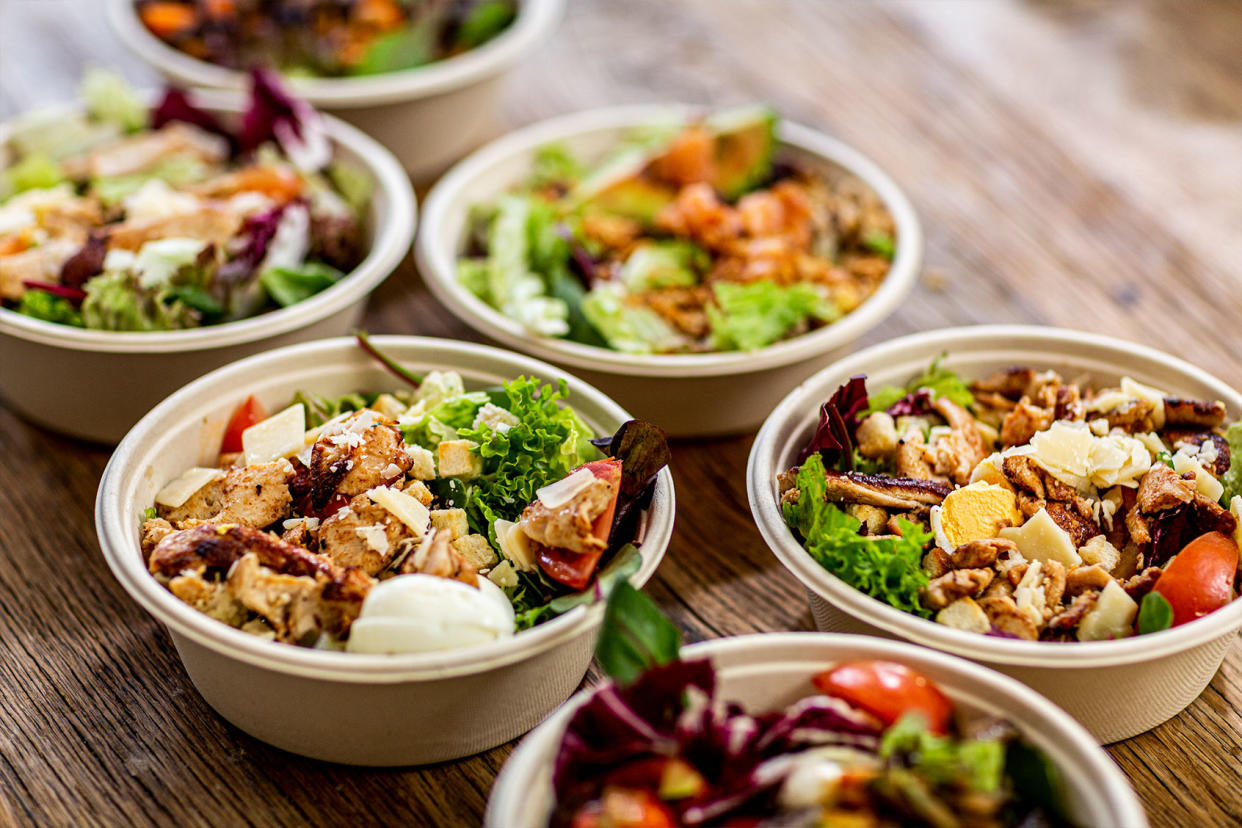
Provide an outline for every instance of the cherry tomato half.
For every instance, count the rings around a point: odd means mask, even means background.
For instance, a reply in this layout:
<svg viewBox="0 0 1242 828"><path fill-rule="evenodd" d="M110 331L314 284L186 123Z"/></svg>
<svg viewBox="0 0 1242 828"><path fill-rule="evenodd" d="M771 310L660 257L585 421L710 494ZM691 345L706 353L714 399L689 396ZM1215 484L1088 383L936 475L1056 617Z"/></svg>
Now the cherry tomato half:
<svg viewBox="0 0 1242 828"><path fill-rule="evenodd" d="M576 590L584 589L593 576L603 552L579 553L572 551L541 546L537 552L537 562L548 577ZM585 463L581 468L589 469L596 477L612 484L613 490L612 501L592 525L592 534L606 544L608 540L620 490L621 462L613 458Z"/></svg>
<svg viewBox="0 0 1242 828"><path fill-rule="evenodd" d="M267 415L265 410L254 396L249 396L234 413L227 426L221 445L221 454L234 453L243 451L242 433L251 426L266 419Z"/></svg>
<svg viewBox="0 0 1242 828"><path fill-rule="evenodd" d="M838 697L875 716L886 726L893 724L906 713L914 712L923 716L930 731L939 734L946 733L953 710L953 704L928 678L910 668L898 663L875 660L844 662L814 677L812 682L824 694Z"/></svg>
<svg viewBox="0 0 1242 828"><path fill-rule="evenodd" d="M1173 626L1187 623L1222 607L1234 599L1233 582L1238 565L1239 549L1233 539L1220 532L1209 532L1191 541L1171 560L1153 587L1153 591L1162 595L1170 604L1173 614Z"/></svg>

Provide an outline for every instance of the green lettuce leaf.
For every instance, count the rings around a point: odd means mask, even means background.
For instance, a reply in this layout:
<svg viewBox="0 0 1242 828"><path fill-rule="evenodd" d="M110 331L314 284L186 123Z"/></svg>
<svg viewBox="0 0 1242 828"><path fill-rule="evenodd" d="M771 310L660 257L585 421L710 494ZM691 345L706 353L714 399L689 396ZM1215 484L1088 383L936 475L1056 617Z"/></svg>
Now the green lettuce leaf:
<svg viewBox="0 0 1242 828"><path fill-rule="evenodd" d="M917 524L898 517L901 536L867 537L859 535L860 522L826 500L826 472L821 457L814 453L804 463L797 476L798 501L782 506L786 522L802 536L806 550L820 565L851 586L894 607L925 617L932 615L920 602L920 590L930 582L921 565L924 550L934 537Z"/></svg>
<svg viewBox="0 0 1242 828"><path fill-rule="evenodd" d="M681 240L645 241L635 246L621 269L620 277L630 291L636 293L656 289L676 287L689 287L698 284L700 277L710 266L711 260L707 252L694 243Z"/></svg>
<svg viewBox="0 0 1242 828"><path fill-rule="evenodd" d="M259 281L271 298L284 308L302 301L334 285L346 275L341 271L327 264L316 262L307 262L296 268L274 267L265 269L259 276Z"/></svg>
<svg viewBox="0 0 1242 828"><path fill-rule="evenodd" d="M803 283L783 287L770 281L760 280L746 284L718 282L713 285L716 305L706 308L712 330L713 347L719 350L755 350L766 346L784 337L798 324L811 318L829 322L839 317L840 311L811 285Z"/></svg>
<svg viewBox="0 0 1242 828"><path fill-rule="evenodd" d="M59 165L46 155L37 153L27 156L0 173L0 200L28 190L53 188L67 180Z"/></svg>
<svg viewBox="0 0 1242 828"><path fill-rule="evenodd" d="M646 306L629 304L625 300L625 290L620 284L602 283L591 289L582 300L582 309L586 318L613 349L628 353L662 353L680 350L686 343L686 339L658 314Z"/></svg>
<svg viewBox="0 0 1242 828"><path fill-rule="evenodd" d="M97 68L90 68L85 72L81 86L81 93L90 116L97 121L115 125L125 132L135 132L148 126L149 110L125 79L114 73Z"/></svg>
<svg viewBox="0 0 1242 828"><path fill-rule="evenodd" d="M999 790L1004 777L1005 747L999 740L959 740L933 734L928 730L924 719L919 713L906 713L882 735L879 751L881 757L887 760L899 758L918 775L938 786L961 784L975 791L990 793Z"/></svg>
<svg viewBox="0 0 1242 828"><path fill-rule="evenodd" d="M79 327L84 327L82 314L67 299L39 290L27 290L22 296L16 309L18 313L40 320Z"/></svg>
<svg viewBox="0 0 1242 828"><path fill-rule="evenodd" d="M474 525L486 528L489 538L494 541L492 525L497 518L514 520L533 499L538 489L566 476L576 467L599 456L599 452L589 441L595 434L572 409L557 403L568 396L567 384L561 379L559 386L545 385L533 378L520 377L504 384L505 399L502 406L519 419L518 425L499 431L484 423L457 430L457 438L475 442L483 462L483 477L473 481L468 493L468 512L474 512Z"/></svg>
<svg viewBox="0 0 1242 828"><path fill-rule="evenodd" d="M85 284L86 297L81 308L85 328L118 331L162 331L196 327L199 323L199 315L181 300L165 301L169 298L166 286L142 287L134 274L127 272L102 273Z"/></svg>
<svg viewBox="0 0 1242 828"><path fill-rule="evenodd" d="M581 163L564 144L557 141L540 146L536 151L532 165L532 171L526 182L527 190L539 190L552 185L560 185L570 189L582 176L585 171Z"/></svg>
<svg viewBox="0 0 1242 828"><path fill-rule="evenodd" d="M648 669L673 662L678 658L681 639L680 632L653 602L626 581L620 581L613 589L606 608L596 649L596 658L603 672L621 685L629 684Z"/></svg>
<svg viewBox="0 0 1242 828"><path fill-rule="evenodd" d="M961 406L969 408L974 405L975 401L967 383L953 371L943 368L941 364L946 354L942 353L934 359L926 372L922 375L913 379L904 386L887 386L871 394L868 407L864 415L878 411L884 411L903 397L925 388L929 390L933 397L946 397Z"/></svg>
<svg viewBox="0 0 1242 828"><path fill-rule="evenodd" d="M1222 503L1227 506L1234 496L1242 495L1242 419L1230 425L1224 434L1229 446L1231 462L1229 468L1222 477L1224 488Z"/></svg>

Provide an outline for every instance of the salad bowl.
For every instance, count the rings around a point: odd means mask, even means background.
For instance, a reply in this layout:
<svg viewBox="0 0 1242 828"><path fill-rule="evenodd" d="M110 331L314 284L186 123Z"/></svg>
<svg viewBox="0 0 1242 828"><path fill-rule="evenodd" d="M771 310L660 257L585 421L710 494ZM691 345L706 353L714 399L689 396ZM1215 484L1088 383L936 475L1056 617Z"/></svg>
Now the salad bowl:
<svg viewBox="0 0 1242 828"><path fill-rule="evenodd" d="M571 694L587 669L604 606L597 602L581 604L550 620L506 638L453 650L395 655L329 651L266 640L217 621L178 599L149 574L139 541L143 513L161 487L191 466L212 465L235 408L251 395L271 411L301 391L328 396L391 389L395 381L350 339L340 338L287 347L226 366L186 386L152 410L121 443L103 475L96 504L96 518L103 555L123 588L153 617L168 628L188 674L206 701L228 720L255 737L297 754L349 764L387 766L437 762L481 752L523 733ZM373 344L412 372L456 371L470 390L489 387L522 374L545 381L567 380L570 402L584 421L599 433L615 431L628 417L624 410L597 390L547 364L483 346L417 337L374 337ZM641 562L629 579L639 587L652 576L668 545L675 516L671 474L665 469L657 476L652 500L641 521Z"/></svg>
<svg viewBox="0 0 1242 828"><path fill-rule="evenodd" d="M419 268L433 294L457 316L490 339L575 370L644 418L660 423L672 436L702 436L743 432L757 426L780 397L813 370L850 351L855 341L889 315L914 286L922 260L922 233L912 205L896 183L863 154L811 128L782 120L776 129L776 161L794 162L812 173L847 173L871 189L892 216L897 238L890 269L874 293L853 310L825 327L749 351L661 354L628 353L529 332L522 323L500 312L469 290L458 278L458 261L469 245L471 209L492 201L528 177L541 146L560 144L577 157L599 156L642 126L688 120L703 110L683 105L656 105L591 110L544 121L511 134L480 149L448 172L427 196L416 252Z"/></svg>
<svg viewBox="0 0 1242 828"><path fill-rule="evenodd" d="M416 180L430 178L483 139L492 128L498 94L506 72L523 59L552 34L563 12L564 0L521 0L515 21L489 42L449 58L411 69L357 77L333 78L288 77L292 90L316 107L346 121L388 147ZM173 82L196 87L235 89L244 84L244 73L196 59L161 41L140 22L133 0L108 0L109 19L114 32L128 48Z"/></svg>
<svg viewBox="0 0 1242 828"><path fill-rule="evenodd" d="M1142 828L1148 822L1125 777L1080 725L1039 695L1011 679L958 658L907 644L857 636L817 633L776 633L742 636L700 643L682 649L682 659L709 658L715 669L718 699L740 702L750 712L777 710L815 692L810 679L836 662L876 659L903 664L931 678L958 708L970 715L998 716L1009 720L1026 740L1052 760L1065 783L1064 798L1069 817L1075 824L1121 828ZM578 709L590 699L593 690L580 693L525 738L503 768L493 788L484 823L489 828L544 828L554 807L553 768L562 734Z"/></svg>
<svg viewBox="0 0 1242 828"><path fill-rule="evenodd" d="M1236 600L1207 615L1163 631L1112 640L1038 641L952 628L901 610L848 585L814 560L788 526L782 511L777 475L795 463L797 454L815 429L821 404L847 379L864 373L877 386L900 385L923 372L932 360L944 353L939 365L972 381L1016 364L1113 385L1126 376L1187 398L1223 401L1233 420L1242 410L1242 394L1197 367L1147 347L1085 332L1024 326L1002 325L947 329L908 336L864 350L829 367L804 382L777 406L754 441L746 479L751 509L763 537L778 559L805 586L818 629L893 637L968 658L1013 677L1035 689L1074 716L1102 743L1114 742L1144 732L1177 714L1200 694L1219 667L1242 622L1242 603Z"/></svg>
<svg viewBox="0 0 1242 828"><path fill-rule="evenodd" d="M390 152L356 128L327 116L323 125L335 156L363 169L375 186L366 221L365 258L337 284L292 305L246 319L185 330L145 332L121 332L85 329L45 321L0 308L0 394L19 414L44 427L77 438L102 443L114 443L157 402L188 381L229 362L269 349L318 338L343 335L358 325L367 297L405 257L412 241L417 212L414 194L404 171ZM245 110L241 94L207 90L195 93L194 101L206 111L230 119ZM49 108L48 115L80 111L80 104ZM0 126L0 145L8 138L7 126Z"/></svg>

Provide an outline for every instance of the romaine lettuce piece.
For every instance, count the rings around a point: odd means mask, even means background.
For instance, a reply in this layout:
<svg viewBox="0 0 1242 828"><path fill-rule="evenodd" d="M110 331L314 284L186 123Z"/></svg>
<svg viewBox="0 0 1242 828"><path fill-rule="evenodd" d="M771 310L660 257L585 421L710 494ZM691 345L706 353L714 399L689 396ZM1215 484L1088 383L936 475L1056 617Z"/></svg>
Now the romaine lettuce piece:
<svg viewBox="0 0 1242 828"><path fill-rule="evenodd" d="M760 280L746 284L718 282L712 286L717 305L708 307L707 311L712 330L712 346L718 350L757 350L780 339L801 322L812 318L827 322L835 320L840 314L838 309L811 284L799 283L784 287L770 281Z"/></svg>
<svg viewBox="0 0 1242 828"><path fill-rule="evenodd" d="M502 196L497 202L497 210L489 230L489 267L487 283L489 301L503 313L533 332L547 336L561 336L568 332L568 309L564 302L546 295L543 279L530 270L529 222L531 214L531 201L515 196Z"/></svg>
<svg viewBox="0 0 1242 828"><path fill-rule="evenodd" d="M24 158L0 173L0 201L18 193L32 190L53 188L67 180L59 166L46 155L34 154Z"/></svg>
<svg viewBox="0 0 1242 828"><path fill-rule="evenodd" d="M81 85L81 93L90 116L99 122L113 124L125 132L134 132L142 129L148 125L149 115L148 107L142 102L125 79L114 73L93 67L86 70Z"/></svg>
<svg viewBox="0 0 1242 828"><path fill-rule="evenodd" d="M691 242L680 240L664 240L638 243L621 268L620 278L631 292L637 293L653 289L694 286L699 283L700 275L710 267L710 255L704 250Z"/></svg>
<svg viewBox="0 0 1242 828"><path fill-rule="evenodd" d="M263 270L259 277L260 282L271 298L283 307L287 307L310 297L332 286L345 276L342 272L326 264L313 262L308 262L297 268L276 267Z"/></svg>
<svg viewBox="0 0 1242 828"><path fill-rule="evenodd" d="M625 290L620 284L605 283L596 286L586 294L581 305L585 316L615 350L635 354L668 352L680 350L688 344L687 340L656 312L644 306L628 304L625 300Z"/></svg>

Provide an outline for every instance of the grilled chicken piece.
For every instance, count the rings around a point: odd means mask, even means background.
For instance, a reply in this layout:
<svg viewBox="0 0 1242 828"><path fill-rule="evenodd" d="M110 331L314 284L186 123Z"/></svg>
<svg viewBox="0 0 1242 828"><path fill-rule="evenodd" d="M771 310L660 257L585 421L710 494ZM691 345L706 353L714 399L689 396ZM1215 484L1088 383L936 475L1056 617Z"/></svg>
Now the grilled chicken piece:
<svg viewBox="0 0 1242 828"><path fill-rule="evenodd" d="M1194 497L1196 490L1196 483L1193 475L1183 477L1163 463L1156 463L1142 479L1139 485L1137 495L1137 505L1140 510L1149 514L1168 509L1190 502Z"/></svg>
<svg viewBox="0 0 1242 828"><path fill-rule="evenodd" d="M1094 520L1088 517L1084 517L1073 505L1065 502L1049 500L1045 502L1044 508L1048 515L1057 525L1068 533L1075 548L1082 546L1093 537L1102 534L1102 530Z"/></svg>
<svg viewBox="0 0 1242 828"><path fill-rule="evenodd" d="M256 553L247 553L231 568L225 582L227 588L246 609L263 617L272 627L278 640L294 643L312 642L321 628L316 615L316 610L323 585L313 577L282 574L262 565Z"/></svg>
<svg viewBox="0 0 1242 828"><path fill-rule="evenodd" d="M929 480L886 476L828 470L826 479L827 487L826 497L830 502L856 503L885 508L903 510L913 510L940 504L953 488L949 484Z"/></svg>
<svg viewBox="0 0 1242 828"><path fill-rule="evenodd" d="M1165 428L1197 428L1207 430L1214 429L1223 423L1227 414L1226 406L1221 401L1208 401L1165 397L1164 404Z"/></svg>
<svg viewBox="0 0 1242 828"><path fill-rule="evenodd" d="M1163 573L1163 568L1151 566L1132 576L1125 581L1123 586L1128 595L1137 602L1141 602L1142 598L1153 588L1156 582Z"/></svg>
<svg viewBox="0 0 1242 828"><path fill-rule="evenodd" d="M1047 628L1050 633L1056 636L1067 634L1075 630L1084 616L1095 604L1099 595L1098 590L1090 589L1075 596L1071 602L1049 619Z"/></svg>
<svg viewBox="0 0 1242 828"><path fill-rule="evenodd" d="M556 509L550 509L537 498L524 510L519 520L521 528L529 538L547 547L563 549L581 554L602 552L606 547L606 542L593 534L592 528L595 521L605 512L612 501L615 489L613 484L596 477L586 488L577 494L566 504Z"/></svg>
<svg viewBox="0 0 1242 828"><path fill-rule="evenodd" d="M931 580L925 589L922 598L924 605L933 610L943 609L960 598L979 594L991 583L995 575L993 570L985 568L954 570Z"/></svg>
<svg viewBox="0 0 1242 828"><path fill-rule="evenodd" d="M338 566L358 568L370 576L377 575L415 543L414 535L407 525L396 519L384 508L373 503L367 495L363 494L353 498L347 507L338 510L321 522L318 532L320 550Z"/></svg>
<svg viewBox="0 0 1242 828"><path fill-rule="evenodd" d="M240 232L243 221L242 217L233 211L216 205L204 205L193 212L157 218L132 219L110 226L108 240L109 249L120 249L136 252L149 241L170 238L192 238L221 247Z"/></svg>
<svg viewBox="0 0 1242 828"><path fill-rule="evenodd" d="M1067 572L1065 590L1066 594L1073 596L1083 593L1089 590L1102 590L1112 579L1108 571L1100 563L1087 566L1077 566Z"/></svg>
<svg viewBox="0 0 1242 828"><path fill-rule="evenodd" d="M49 240L42 244L10 255L0 256L0 299L18 301L27 290L23 282L30 281L59 284L61 270L65 262L82 247L79 241L61 238Z"/></svg>
<svg viewBox="0 0 1242 828"><path fill-rule="evenodd" d="M1031 620L1019 610L1013 598L1006 595L995 595L982 598L978 603L988 617L992 626L1001 632L1026 640L1039 640L1039 630Z"/></svg>
<svg viewBox="0 0 1242 828"><path fill-rule="evenodd" d="M414 461L406 452L402 433L394 422L367 408L325 428L316 441L312 450L309 468L312 506L322 510L335 495L351 498L377 486L387 485L402 479Z"/></svg>
<svg viewBox="0 0 1242 828"><path fill-rule="evenodd" d="M214 580L205 580L199 572L191 571L170 579L168 589L179 599L207 615L235 627L240 626L246 621L247 608L225 584Z"/></svg>
<svg viewBox="0 0 1242 828"><path fill-rule="evenodd" d="M1036 375L1034 368L1014 366L994 372L988 376L973 383L970 387L972 393L994 393L1015 401L1029 393Z"/></svg>
<svg viewBox="0 0 1242 828"><path fill-rule="evenodd" d="M1004 418L1000 432L1001 445L1005 447L1025 444L1038 432L1045 430L1051 425L1055 414L1052 410L1033 405L1028 397L1023 397L1014 408Z"/></svg>
<svg viewBox="0 0 1242 828"><path fill-rule="evenodd" d="M991 566L1003 552L1014 554L1018 551L1014 541L998 538L971 541L958 546L948 556L954 568L963 569L968 569Z"/></svg>
<svg viewBox="0 0 1242 828"><path fill-rule="evenodd" d="M1029 492L1038 498L1045 498L1044 476L1040 467L1028 456L1017 455L1005 457L1002 462L1002 469L1005 475L1015 488Z"/></svg>
<svg viewBox="0 0 1242 828"><path fill-rule="evenodd" d="M921 431L916 428L909 428L899 439L896 451L895 470L898 477L925 480L934 480L936 476L926 458L925 454L928 448Z"/></svg>
<svg viewBox="0 0 1242 828"><path fill-rule="evenodd" d="M1229 470L1231 462L1231 454L1227 440L1221 435L1214 432L1189 429L1167 429L1160 435L1169 442L1175 451L1184 447L1192 447L1199 450L1198 460L1204 468L1219 478ZM1205 459L1203 447L1205 443L1210 443L1209 455L1210 461Z"/></svg>
<svg viewBox="0 0 1242 828"><path fill-rule="evenodd" d="M176 526L183 528L187 520L211 521L215 523L237 523L256 528L263 528L289 516L292 499L289 484L294 475L294 468L288 460L281 459L270 463L230 468L224 478L208 483L188 498L181 506L174 508L157 506L160 515Z"/></svg>
<svg viewBox="0 0 1242 828"><path fill-rule="evenodd" d="M473 565L452 547L451 532L443 530L433 530L416 551L407 557L400 567L400 574L425 574L462 581L472 586L478 586L477 573Z"/></svg>
<svg viewBox="0 0 1242 828"><path fill-rule="evenodd" d="M964 408L947 397L941 396L931 401L932 408L946 420L951 432L936 442L935 447L936 460L935 471L946 474L959 485L967 484L975 467L988 456L989 451L973 416Z"/></svg>
<svg viewBox="0 0 1242 828"><path fill-rule="evenodd" d="M228 158L229 146L223 138L183 122L172 122L162 127L120 139L90 153L83 157L70 159L64 163L65 172L72 178L99 178L129 175L149 170L165 159L174 156L189 155L208 164L218 164Z"/></svg>
<svg viewBox="0 0 1242 828"><path fill-rule="evenodd" d="M297 575L320 576L329 579L339 574L339 569L320 556L314 555L304 548L286 543L273 535L254 528L233 524L205 524L167 534L155 545L148 562L149 570L156 575L170 578L188 571L224 573L245 554L254 553L263 565L282 573Z"/></svg>

